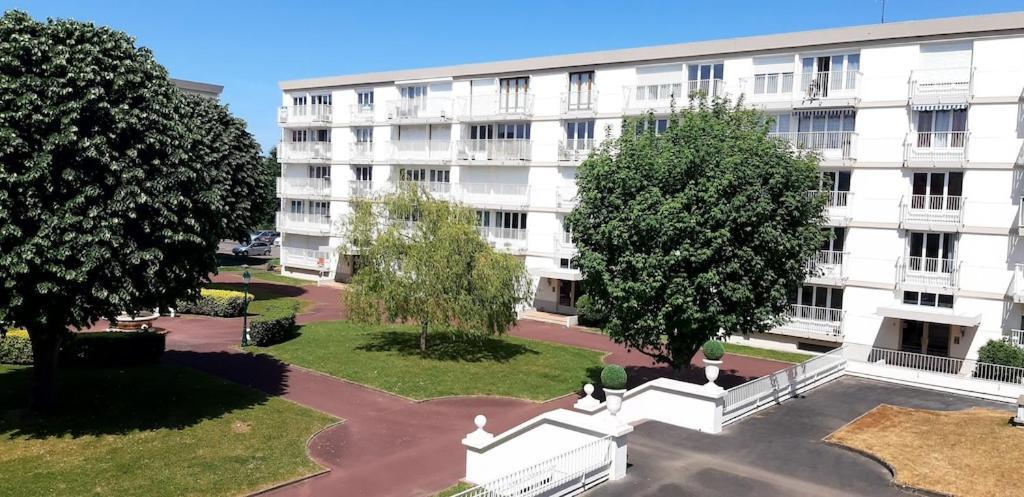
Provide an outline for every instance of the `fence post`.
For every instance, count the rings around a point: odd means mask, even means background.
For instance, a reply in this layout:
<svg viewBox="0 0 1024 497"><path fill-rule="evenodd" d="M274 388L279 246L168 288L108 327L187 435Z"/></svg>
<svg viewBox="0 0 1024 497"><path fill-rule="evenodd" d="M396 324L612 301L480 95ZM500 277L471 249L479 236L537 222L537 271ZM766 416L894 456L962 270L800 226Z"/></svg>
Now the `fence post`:
<svg viewBox="0 0 1024 497"><path fill-rule="evenodd" d="M626 474L627 462L627 435L626 433L610 437L610 441L611 445L609 449L611 451L608 478L609 482L623 478Z"/></svg>

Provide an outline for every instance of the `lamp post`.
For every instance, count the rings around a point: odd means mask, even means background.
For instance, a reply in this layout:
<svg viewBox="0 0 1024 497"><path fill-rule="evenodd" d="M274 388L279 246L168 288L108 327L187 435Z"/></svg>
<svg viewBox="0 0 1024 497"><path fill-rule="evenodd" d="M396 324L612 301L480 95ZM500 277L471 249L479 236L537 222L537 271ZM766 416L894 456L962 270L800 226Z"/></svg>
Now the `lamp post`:
<svg viewBox="0 0 1024 497"><path fill-rule="evenodd" d="M243 265L242 267L243 271L242 276L244 287L244 297L243 320L243 325L241 339L241 346L244 347L249 345L249 330L247 324L247 311L249 298L248 295L248 287L251 277L248 265Z"/></svg>

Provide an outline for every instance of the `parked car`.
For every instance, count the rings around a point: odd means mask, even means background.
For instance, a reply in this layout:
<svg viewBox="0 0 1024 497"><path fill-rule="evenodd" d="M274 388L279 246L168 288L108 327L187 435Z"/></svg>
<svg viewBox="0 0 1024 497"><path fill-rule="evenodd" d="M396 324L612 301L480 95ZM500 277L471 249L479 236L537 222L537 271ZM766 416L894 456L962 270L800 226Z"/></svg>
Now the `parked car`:
<svg viewBox="0 0 1024 497"><path fill-rule="evenodd" d="M268 243L273 244L275 239L280 238L280 234L275 231L264 231L258 233L254 240Z"/></svg>
<svg viewBox="0 0 1024 497"><path fill-rule="evenodd" d="M256 256L261 255L270 256L272 251L272 246L270 243L259 241L252 241L254 242L244 245L238 245L232 249L232 254L240 256L247 256L251 255Z"/></svg>

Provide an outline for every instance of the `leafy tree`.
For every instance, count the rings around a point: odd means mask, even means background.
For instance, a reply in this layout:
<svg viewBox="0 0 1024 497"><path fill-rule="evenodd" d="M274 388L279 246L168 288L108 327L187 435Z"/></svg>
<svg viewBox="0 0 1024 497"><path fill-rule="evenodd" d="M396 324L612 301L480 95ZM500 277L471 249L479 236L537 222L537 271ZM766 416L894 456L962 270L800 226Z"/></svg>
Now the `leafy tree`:
<svg viewBox="0 0 1024 497"><path fill-rule="evenodd" d="M34 21L26 13L11 11L0 18L0 290L0 322L28 329L34 355L33 408L43 411L54 406L57 352L69 329L87 328L102 318L170 305L179 298L189 298L216 267L215 250L219 239L243 234L252 222L252 201L258 197L259 148L243 125L215 101L182 95L147 49L138 47L126 34L92 24L63 20Z"/></svg>
<svg viewBox="0 0 1024 497"><path fill-rule="evenodd" d="M807 193L818 188L817 157L793 152L787 143L768 137L768 118L762 113L722 99L699 99L692 107L672 112L667 130L657 135L652 117L624 122L621 136L604 144L578 170L579 205L567 218L579 250L578 263L585 276L589 305L608 311L606 329L612 338L676 368L686 366L705 341L722 331L727 334L768 331L780 322L790 296L807 276L807 260L819 249L824 237L822 230L824 199Z"/></svg>
<svg viewBox="0 0 1024 497"><path fill-rule="evenodd" d="M359 268L344 298L353 319L365 322L414 322L420 325L420 351L426 351L429 328L439 326L462 332L501 334L516 321L516 307L528 298L529 281L523 261L513 256L496 252L480 236L473 211L460 205L435 199L415 186L407 186L396 193L372 200L356 200L351 203L352 212L345 227L347 246L359 254Z"/></svg>
<svg viewBox="0 0 1024 497"><path fill-rule="evenodd" d="M275 214L279 207L276 191L276 179L281 175L281 167L278 159L276 146L270 150L270 152L263 159L261 164L262 168L262 186L260 198L262 204L258 205L254 216L257 220L256 227L274 227L276 222Z"/></svg>

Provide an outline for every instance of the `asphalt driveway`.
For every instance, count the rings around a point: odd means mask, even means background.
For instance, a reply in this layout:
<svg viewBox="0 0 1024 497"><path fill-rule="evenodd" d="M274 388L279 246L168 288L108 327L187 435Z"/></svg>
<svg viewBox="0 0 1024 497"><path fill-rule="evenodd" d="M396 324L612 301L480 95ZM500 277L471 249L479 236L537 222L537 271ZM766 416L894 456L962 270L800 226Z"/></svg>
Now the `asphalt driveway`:
<svg viewBox="0 0 1024 497"><path fill-rule="evenodd" d="M591 497L623 496L640 497L683 497L687 496L722 497L755 496L759 497L902 496L910 495L890 485L892 475L879 464L867 458L821 442L825 436L882 403L935 410L957 410L980 406L1011 411L1013 406L851 377L844 377L810 392L806 396L760 412L725 428L722 434L711 435L654 422L642 424L630 435L627 477L621 480L604 484L587 493Z"/></svg>

